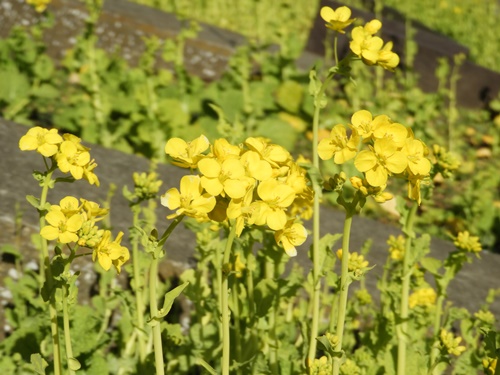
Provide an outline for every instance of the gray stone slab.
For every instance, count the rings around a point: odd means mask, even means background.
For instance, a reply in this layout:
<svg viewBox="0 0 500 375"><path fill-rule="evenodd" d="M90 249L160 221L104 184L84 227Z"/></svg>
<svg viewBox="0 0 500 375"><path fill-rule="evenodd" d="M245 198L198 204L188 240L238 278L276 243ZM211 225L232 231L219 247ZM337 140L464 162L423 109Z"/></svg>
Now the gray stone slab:
<svg viewBox="0 0 500 375"><path fill-rule="evenodd" d="M175 15L123 0L106 0L96 30L99 39L98 46L109 51L119 50L121 55L134 66L145 49L143 38L155 35L163 40L174 38L182 28L190 21L178 19ZM212 80L218 78L225 70L228 60L236 47L245 43L245 38L239 34L217 28L200 22L201 30L197 37L186 42L185 53L185 66L188 71L206 80ZM47 46L48 53L58 61L62 59L66 51L72 47L83 30L87 12L82 1L73 0L53 0L49 7L55 18L55 26L45 32L44 36ZM39 16L32 7L23 0L1 0L0 5L0 37L5 37L14 25L33 25Z"/></svg>
<svg viewBox="0 0 500 375"><path fill-rule="evenodd" d="M18 148L18 140L28 131L27 127L0 119L0 245L15 242L13 227L17 203L23 212L22 219L25 232L24 239L30 238L27 234L36 232L38 219L36 213L26 201L25 196L29 194L38 195L40 190L31 177L32 170L43 167L41 156L33 152L21 152ZM91 144L91 154L98 164L96 172L101 182L101 188L91 186L82 180L67 185L64 192L57 190L50 192L49 201L56 204L64 195L72 195L96 201L104 200L111 183L118 185L118 191L111 202L111 222L115 233L119 230L124 231L126 237L131 221L131 216L127 203L120 193L122 185L132 186L132 172L137 171L148 171L149 162L145 158L126 154ZM454 304L476 311L480 306L490 288L500 288L500 255L484 252L481 259L465 266L461 273L451 284L449 298ZM367 275L367 284L370 289L375 290L375 284L382 271L382 267L387 257L387 249L386 240L390 234L396 235L400 233L399 228L366 218L355 217L352 227L351 244L353 251L360 248L367 238L373 239L372 250L368 257L370 263L378 265ZM167 262L179 269L189 266L195 243L194 235L180 225L167 243ZM321 233L341 233L344 217L343 212L324 206L321 212ZM168 165L159 165L158 172L163 182L162 191L178 186L180 178L187 171ZM432 238L432 256L442 259L455 247L449 242ZM307 250L311 242L310 237L307 243L300 247L298 256L292 260L298 262L308 271L311 267L311 263L307 257ZM160 231L165 229L168 223L162 219L170 212L159 204L157 213L159 220L158 226ZM4 278L12 265L1 261L0 266L0 281ZM36 252L25 243L22 244L27 258L37 259ZM496 301L492 309L496 316L500 316L500 301Z"/></svg>

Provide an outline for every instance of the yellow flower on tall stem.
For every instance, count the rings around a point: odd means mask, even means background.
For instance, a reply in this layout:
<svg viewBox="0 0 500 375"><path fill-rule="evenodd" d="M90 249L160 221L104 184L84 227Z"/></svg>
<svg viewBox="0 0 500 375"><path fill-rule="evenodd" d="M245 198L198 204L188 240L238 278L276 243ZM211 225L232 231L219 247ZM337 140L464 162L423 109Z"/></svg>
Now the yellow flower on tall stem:
<svg viewBox="0 0 500 375"><path fill-rule="evenodd" d="M341 164L355 157L357 152L357 148L359 143L360 137L355 129L352 130L352 134L348 138L345 126L341 124L337 124L332 129L329 138L321 140L318 146L318 155L323 160L328 160L334 157L334 162L337 164Z"/></svg>
<svg viewBox="0 0 500 375"><path fill-rule="evenodd" d="M190 142L187 142L180 138L172 138L165 144L165 153L174 159L173 164L183 168L196 168L198 161L204 157L203 153L208 149L210 144L208 138L202 135Z"/></svg>
<svg viewBox="0 0 500 375"><path fill-rule="evenodd" d="M78 213L69 214L68 216L62 211L60 206L53 205L45 216L45 218L49 225L47 225L41 228L40 235L47 240L56 240L61 243L65 244L78 241L79 237L77 233L83 225L83 217Z"/></svg>
<svg viewBox="0 0 500 375"><path fill-rule="evenodd" d="M78 180L83 178L85 166L87 166L91 161L90 154L87 148L81 145L80 138L69 134L64 135L65 140L61 144L58 152L55 157L59 169L64 173L71 173L72 177Z"/></svg>
<svg viewBox="0 0 500 375"><path fill-rule="evenodd" d="M305 241L307 237L307 231L305 227L300 223L296 223L295 224L293 220L289 220L286 224L284 228L275 232L274 236L277 244L283 247L288 256L292 257L297 255L296 246L302 245Z"/></svg>
<svg viewBox="0 0 500 375"><path fill-rule="evenodd" d="M354 162L355 166L360 172L364 172L367 180L369 184L375 187L386 185L389 174L393 173L397 174L401 173L406 169L408 162L405 154L397 149L397 147L391 139L385 138L384 139L376 140L370 150L362 150L357 156Z"/></svg>
<svg viewBox="0 0 500 375"><path fill-rule="evenodd" d="M34 127L29 129L26 135L22 136L19 142L19 146L20 150L25 151L35 150L42 155L46 157L50 157L55 155L58 151L59 148L59 144L63 142L63 138L59 135L56 129L50 129L50 130L40 127Z"/></svg>
<svg viewBox="0 0 500 375"><path fill-rule="evenodd" d="M214 196L221 195L237 199L243 197L248 190L253 185L254 180L246 176L245 168L240 159L225 159L222 163L215 159L211 158L204 158L198 164L198 168L202 175L200 181L203 188L210 194Z"/></svg>
<svg viewBox="0 0 500 375"><path fill-rule="evenodd" d="M169 189L165 194L161 196L161 204L167 207L171 210L177 210L174 214L167 216L168 220L184 214L191 217L198 218L206 218L208 213L215 207L216 201L215 197L207 193L204 193L201 184L199 176L189 175L181 178L180 185L180 191L175 188Z"/></svg>
<svg viewBox="0 0 500 375"><path fill-rule="evenodd" d="M115 240L111 241L111 232L106 229L100 241L93 250L92 259L98 262L104 270L108 271L113 265L119 274L121 271L121 267L125 262L129 260L130 256L128 249L120 244L124 233L120 231Z"/></svg>
<svg viewBox="0 0 500 375"><path fill-rule="evenodd" d="M267 225L273 230L280 230L284 228L287 222L286 208L290 206L295 198L296 194L293 188L283 183L281 183L273 179L270 179L259 184L257 191L259 196L265 204L265 209L264 214Z"/></svg>
<svg viewBox="0 0 500 375"><path fill-rule="evenodd" d="M355 18L351 19L351 11L348 7L344 6L339 7L335 10L327 6L323 6L320 11L320 14L323 20L327 22L326 27L343 34L345 33L344 29L354 22L356 20Z"/></svg>

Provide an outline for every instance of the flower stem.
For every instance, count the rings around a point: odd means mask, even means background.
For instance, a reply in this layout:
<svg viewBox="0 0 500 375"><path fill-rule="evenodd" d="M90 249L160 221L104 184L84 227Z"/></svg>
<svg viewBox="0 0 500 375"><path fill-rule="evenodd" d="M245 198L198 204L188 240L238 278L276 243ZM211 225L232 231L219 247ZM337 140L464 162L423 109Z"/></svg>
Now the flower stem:
<svg viewBox="0 0 500 375"><path fill-rule="evenodd" d="M145 338L143 334L144 326L144 312L145 310L143 298L143 281L141 277L141 274L139 258L139 239L136 235L132 242L133 269L134 287L136 307L137 340L139 355L139 361L142 365L146 358L146 345ZM134 216L133 217L133 226L139 225L139 214L140 208L136 205L133 209Z"/></svg>
<svg viewBox="0 0 500 375"><path fill-rule="evenodd" d="M59 375L62 373L61 351L60 345L58 321L55 297L55 292L53 289L53 279L51 267L51 263L48 250L48 245L47 240L40 236L41 248L40 281L46 291L49 295L49 304L50 324L53 348L54 374ZM44 180L40 200L40 207L44 207L47 201L48 189L50 189L53 170L48 172ZM45 219L44 212L39 211L39 225L42 229L45 225Z"/></svg>
<svg viewBox="0 0 500 375"><path fill-rule="evenodd" d="M73 370L71 361L73 360L73 356L71 340L70 329L70 324L68 308L68 285L65 283L63 286L62 302L63 312L63 322L65 343L67 362L68 368L68 372L70 375L74 375L76 372Z"/></svg>
<svg viewBox="0 0 500 375"><path fill-rule="evenodd" d="M320 184L313 184L314 191L313 210L313 282L314 284L312 300L312 314L311 331L309 339L309 348L307 361L308 367L312 362L316 355L316 350L317 344L316 337L318 336L321 284L321 280L320 273L321 269L319 248L320 228L320 201L322 193ZM335 74L329 73L319 90L314 99L315 104L315 108L313 120L313 166L319 171L318 139L320 107L318 103L324 92L328 83L329 83Z"/></svg>
<svg viewBox="0 0 500 375"><path fill-rule="evenodd" d="M342 246L341 273L340 290L340 294L338 303L337 325L335 333L338 339L338 341L335 347L335 352L341 352L347 306L348 288L351 281L348 272L350 236L351 227L357 201L355 199L350 205L346 205L346 215L344 223ZM340 370L341 357L335 357L333 361L333 374L338 375Z"/></svg>
<svg viewBox="0 0 500 375"><path fill-rule="evenodd" d="M412 240L415 236L413 232L413 224L418 205L417 204L413 204L409 211L403 231L406 235L405 250L403 262L401 297L400 320L396 327L398 342L398 350L397 375L402 375L406 374L407 330L408 328L407 321L409 313L409 299L410 281L413 264L409 264Z"/></svg>
<svg viewBox="0 0 500 375"><path fill-rule="evenodd" d="M229 295L229 286L228 282L229 274L227 267L230 260L231 249L236 233L236 225L231 225L231 229L227 239L222 265L221 264L223 275L221 285L221 304L223 349L222 358L222 375L229 375L230 359L230 313L228 301Z"/></svg>
<svg viewBox="0 0 500 375"><path fill-rule="evenodd" d="M157 275L158 271L159 257L154 256L150 264L149 277L150 305L150 314L152 319L158 315L157 294ZM161 326L160 322L156 322L153 326L153 344L154 348L155 360L156 375L164 375L164 370L163 351L161 337Z"/></svg>
<svg viewBox="0 0 500 375"><path fill-rule="evenodd" d="M172 221L159 240L156 248L152 256L149 272L149 284L150 306L150 315L152 320L158 316L157 294L158 272L158 266L162 253L161 249L168 238L177 225L181 222L184 216L180 216ZM153 345L155 357L155 361L156 375L164 375L164 370L163 351L161 337L161 325L159 321L155 321L152 327L153 335Z"/></svg>

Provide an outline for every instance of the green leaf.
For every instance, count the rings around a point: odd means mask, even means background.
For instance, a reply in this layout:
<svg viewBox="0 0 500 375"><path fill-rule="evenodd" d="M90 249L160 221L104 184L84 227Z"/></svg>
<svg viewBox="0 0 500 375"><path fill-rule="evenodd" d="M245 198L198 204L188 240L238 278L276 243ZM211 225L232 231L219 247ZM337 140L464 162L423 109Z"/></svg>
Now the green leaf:
<svg viewBox="0 0 500 375"><path fill-rule="evenodd" d="M36 76L42 80L48 80L52 75L54 71L54 65L51 59L48 55L44 54L43 54L38 57L38 58L34 66L34 72Z"/></svg>
<svg viewBox="0 0 500 375"><path fill-rule="evenodd" d="M429 257L423 257L420 262L423 267L429 272L434 275L439 275L439 272L438 272L442 265L441 261L435 258Z"/></svg>
<svg viewBox="0 0 500 375"><path fill-rule="evenodd" d="M264 317L267 313L271 307L276 296L277 289L277 285L275 281L271 279L263 279L258 282L255 288L254 293L254 297L256 310L255 310L258 317Z"/></svg>
<svg viewBox="0 0 500 375"><path fill-rule="evenodd" d="M57 88L50 84L46 83L44 83L39 86L35 87L31 90L31 94L36 97L40 98L49 99L53 99L58 98L61 94Z"/></svg>
<svg viewBox="0 0 500 375"><path fill-rule="evenodd" d="M0 254L3 254L10 255L17 259L21 259L22 257L22 255L18 247L8 244L4 245L3 244L0 248Z"/></svg>
<svg viewBox="0 0 500 375"><path fill-rule="evenodd" d="M272 142L280 145L289 150L294 149L298 134L293 128L290 124L276 117L269 117L264 121L260 122L255 131L259 136L265 137L271 139Z"/></svg>
<svg viewBox="0 0 500 375"><path fill-rule="evenodd" d="M182 292L187 286L190 282L185 282L167 293L166 293L163 306L160 310L157 316L157 318L162 318L166 316L171 309L172 306L174 301Z"/></svg>
<svg viewBox="0 0 500 375"><path fill-rule="evenodd" d="M14 66L9 65L5 68L0 69L0 100L4 100L8 103L11 103L18 99L25 98L29 96L30 84L28 78L24 75L18 71L18 69Z"/></svg>
<svg viewBox="0 0 500 375"><path fill-rule="evenodd" d="M295 81L289 80L282 83L278 88L276 92L276 102L284 109L289 112L294 113L298 113L300 109L303 100L304 94L304 90L301 84Z"/></svg>
<svg viewBox="0 0 500 375"><path fill-rule="evenodd" d="M40 353L35 353L37 354L32 354L30 357L30 362L35 372L40 375L45 375L45 368L49 365L41 355Z"/></svg>

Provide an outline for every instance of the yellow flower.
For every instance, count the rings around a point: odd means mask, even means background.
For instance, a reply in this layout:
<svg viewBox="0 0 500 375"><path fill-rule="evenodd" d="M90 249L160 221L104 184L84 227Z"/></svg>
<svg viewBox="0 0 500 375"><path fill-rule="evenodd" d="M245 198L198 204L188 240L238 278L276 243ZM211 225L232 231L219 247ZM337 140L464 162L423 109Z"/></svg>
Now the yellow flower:
<svg viewBox="0 0 500 375"><path fill-rule="evenodd" d="M372 138L375 130L385 124L390 122L388 116L384 115L379 115L374 118L370 112L366 110L361 110L354 113L351 119L352 126L363 140L367 140Z"/></svg>
<svg viewBox="0 0 500 375"><path fill-rule="evenodd" d="M351 14L351 10L345 6L340 7L335 10L327 6L321 7L320 13L321 17L327 22L326 27L343 34L346 32L343 30L356 20L354 19L350 19Z"/></svg>
<svg viewBox="0 0 500 375"><path fill-rule="evenodd" d="M181 178L180 185L180 191L175 188L169 189L165 194L161 196L161 204L167 207L171 210L177 210L174 214L167 216L168 220L183 214L199 219L204 219L211 210L215 207L216 201L215 197L203 192L199 176L189 175Z"/></svg>
<svg viewBox="0 0 500 375"><path fill-rule="evenodd" d="M407 167L410 173L415 176L428 176L431 169L431 163L429 159L425 156L427 154L427 150L424 144L419 140L407 138L403 147L401 151L407 155L408 163Z"/></svg>
<svg viewBox="0 0 500 375"><path fill-rule="evenodd" d="M119 245L123 236L123 232L119 232L115 240L111 242L111 232L107 229L103 235L101 241L96 246L93 251L92 258L95 263L96 259L104 270L108 271L111 267L113 265L117 271L117 273L121 273L121 267L125 262L129 260L130 256L128 249L126 247Z"/></svg>
<svg viewBox="0 0 500 375"><path fill-rule="evenodd" d="M281 183L273 179L271 179L260 183L257 189L258 194L265 205L265 208L263 214L263 219L265 219L266 223L271 229L276 231L284 228L287 222L287 217L285 212L286 208L290 206L295 198L295 193L293 188L283 183Z"/></svg>
<svg viewBox="0 0 500 375"><path fill-rule="evenodd" d="M494 375L495 373L498 359L497 358L493 358L487 357L482 360L482 363L485 370L485 373L488 375Z"/></svg>
<svg viewBox="0 0 500 375"><path fill-rule="evenodd" d="M25 151L35 150L39 153L46 157L50 157L55 155L58 151L59 145L63 140L61 136L58 133L56 129L49 130L44 128L38 127L34 127L29 129L26 135L22 136L19 142L19 146L20 150Z"/></svg>
<svg viewBox="0 0 500 375"><path fill-rule="evenodd" d="M174 159L173 164L183 168L189 168L193 169L196 168L198 161L204 157L203 153L209 148L209 142L207 136L202 135L190 142L187 142L179 138L172 138L165 144L165 153Z"/></svg>
<svg viewBox="0 0 500 375"><path fill-rule="evenodd" d="M254 151L260 154L261 158L265 160L270 163L273 168L278 167L292 158L289 152L281 146L273 144L269 144L264 138L258 138L250 137L245 140L245 144L249 149Z"/></svg>
<svg viewBox="0 0 500 375"><path fill-rule="evenodd" d="M47 5L53 0L26 0L27 3L34 6L36 11L40 13L44 11L47 7Z"/></svg>
<svg viewBox="0 0 500 375"><path fill-rule="evenodd" d="M401 124L397 123L390 122L387 117L382 123L375 122L377 123L373 131L373 139L382 139L387 138L391 139L394 144L399 148L403 147L405 145L408 135L408 131L406 127Z"/></svg>
<svg viewBox="0 0 500 375"><path fill-rule="evenodd" d="M302 225L298 223L294 223L293 220L289 220L286 224L284 228L275 232L274 237L278 245L282 246L287 254L291 257L296 256L297 254L296 246L302 245L305 241L307 237L307 232L306 228Z"/></svg>
<svg viewBox="0 0 500 375"><path fill-rule="evenodd" d="M350 48L353 53L362 59L363 62L368 65L375 65L379 58L379 53L383 46L383 40L379 37L373 36L368 33L363 26L358 26L353 29L351 34L352 40L350 43Z"/></svg>
<svg viewBox="0 0 500 375"><path fill-rule="evenodd" d="M245 168L240 159L225 159L222 163L215 159L210 158L206 158L199 161L198 166L199 171L203 174L200 181L203 188L210 194L214 196L221 195L237 199L243 197L249 188L253 185L254 181L253 179L246 176Z"/></svg>
<svg viewBox="0 0 500 375"><path fill-rule="evenodd" d="M328 160L334 157L334 163L341 164L355 157L357 152L357 148L359 143L359 136L356 130L353 129L351 136L347 137L346 128L341 124L337 124L332 129L329 138L321 140L318 145L318 155L323 160Z"/></svg>
<svg viewBox="0 0 500 375"><path fill-rule="evenodd" d="M381 21L377 20L378 19L373 19L365 24L363 28L364 32L368 35L373 35L375 34L381 29L382 25Z"/></svg>
<svg viewBox="0 0 500 375"><path fill-rule="evenodd" d="M388 41L379 52L379 56L376 64L387 70L392 71L399 65L400 59L398 55L392 51L393 43Z"/></svg>
<svg viewBox="0 0 500 375"><path fill-rule="evenodd" d="M466 350L466 347L462 345L459 345L463 338L459 337L454 337L453 333L449 332L444 329L441 329L440 338L442 343L446 349L448 353L453 355L458 356Z"/></svg>
<svg viewBox="0 0 500 375"><path fill-rule="evenodd" d="M366 179L370 185L377 187L386 185L388 177L391 173L401 173L407 168L407 159L405 154L397 150L397 147L391 139L385 138L379 140L375 140L373 147L369 150L362 150L357 156L354 162L356 168L361 172L365 172Z"/></svg>
<svg viewBox="0 0 500 375"><path fill-rule="evenodd" d="M40 235L47 240L56 240L59 242L64 244L78 241L79 237L78 232L81 228L84 220L80 213L75 213L70 211L67 215L64 213L60 206L56 205L51 205L49 212L44 216L48 224L42 228L41 227Z"/></svg>
<svg viewBox="0 0 500 375"><path fill-rule="evenodd" d="M272 177L273 173L273 169L271 165L268 161L262 159L260 154L257 152L249 150L242 155L240 160L243 165L248 173L248 175L256 180L261 181L267 180Z"/></svg>
<svg viewBox="0 0 500 375"><path fill-rule="evenodd" d="M55 155L58 167L63 173L71 173L72 177L78 180L83 178L85 167L91 162L90 155L87 148L80 144L80 138L70 134L65 134L64 139L59 148L59 152Z"/></svg>
<svg viewBox="0 0 500 375"><path fill-rule="evenodd" d="M463 232L459 232L457 236L454 241L454 245L459 249L465 250L465 251L474 253L478 253L482 251L481 243L480 242L479 237L471 236L467 230Z"/></svg>
<svg viewBox="0 0 500 375"><path fill-rule="evenodd" d="M225 138L221 138L214 141L212 149L214 155L218 160L223 161L230 158L238 158L242 151L239 146L231 145Z"/></svg>
<svg viewBox="0 0 500 375"><path fill-rule="evenodd" d="M416 290L409 297L409 308L413 308L417 306L430 306L434 305L437 297L436 293L433 288L427 287Z"/></svg>

